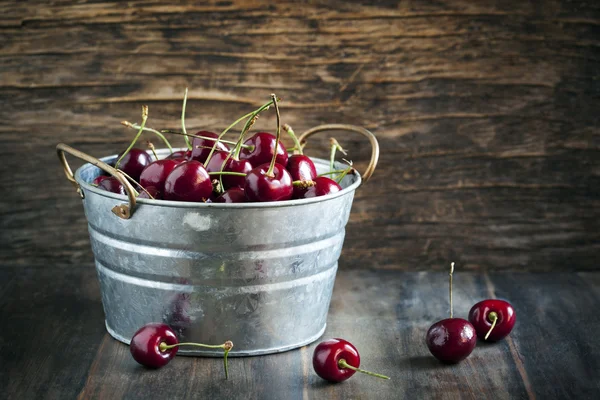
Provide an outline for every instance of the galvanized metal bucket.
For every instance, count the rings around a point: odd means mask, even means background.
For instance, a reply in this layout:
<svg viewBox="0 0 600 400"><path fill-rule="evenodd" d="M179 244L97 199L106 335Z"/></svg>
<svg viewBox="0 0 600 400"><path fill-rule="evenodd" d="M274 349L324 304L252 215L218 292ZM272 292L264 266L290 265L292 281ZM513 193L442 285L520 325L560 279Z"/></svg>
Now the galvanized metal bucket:
<svg viewBox="0 0 600 400"><path fill-rule="evenodd" d="M275 353L297 348L313 342L323 334L343 240L355 190L362 184L359 173L347 175L341 183L343 190L330 196L280 202L228 204L179 202L143 199L136 199L134 189L123 175L108 164L115 159L115 155L98 160L61 143L56 149L67 177L75 186L82 197L101 290L107 330L115 339L128 344L137 329L149 322L165 322L175 329L181 341L216 344L230 339L235 345L230 356L245 356ZM348 130L364 134L372 144L372 159L362 179L366 181L374 171L379 153L377 141L371 132L356 126L332 124L315 127L299 137L301 141L318 132L333 130ZM127 197L98 189L90 184L102 169L115 177L126 187ZM180 354L223 356L220 349L181 348ZM73 174L66 160L65 152L89 162ZM328 161L313 158L319 173L329 170ZM159 156L167 156L167 150L159 150Z"/></svg>

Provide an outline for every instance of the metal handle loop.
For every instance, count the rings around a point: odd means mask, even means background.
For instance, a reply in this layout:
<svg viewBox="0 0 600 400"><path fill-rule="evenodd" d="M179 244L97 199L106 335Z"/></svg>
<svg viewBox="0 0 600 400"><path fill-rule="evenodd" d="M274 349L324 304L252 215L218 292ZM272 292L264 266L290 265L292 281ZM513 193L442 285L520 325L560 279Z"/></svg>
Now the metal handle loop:
<svg viewBox="0 0 600 400"><path fill-rule="evenodd" d="M126 219L130 218L134 209L136 202L135 190L124 175L119 171L111 166L87 154L73 148L60 142L56 147L58 157L63 167L66 177L75 187L78 193L83 197L83 193L79 185L76 181L66 158L65 153L69 154L85 161L103 170L118 180L124 187L129 200L129 204L123 204L113 207L112 212L121 218Z"/></svg>
<svg viewBox="0 0 600 400"><path fill-rule="evenodd" d="M359 126L344 124L324 124L312 128L302 133L299 137L300 144L302 143L309 137L316 133L331 130L342 130L356 132L361 134L369 139L372 149L371 158L368 166L362 176L364 182L367 182L375 170L379 157L379 144L374 134L368 130Z"/></svg>

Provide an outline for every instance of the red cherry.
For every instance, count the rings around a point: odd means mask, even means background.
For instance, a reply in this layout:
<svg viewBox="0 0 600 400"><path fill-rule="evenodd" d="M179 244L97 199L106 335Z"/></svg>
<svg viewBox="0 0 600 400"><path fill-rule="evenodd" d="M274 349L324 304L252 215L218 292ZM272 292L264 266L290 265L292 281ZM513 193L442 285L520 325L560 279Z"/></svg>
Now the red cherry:
<svg viewBox="0 0 600 400"><path fill-rule="evenodd" d="M157 200L162 199L162 194L156 187L152 186L148 186L143 188L146 190L141 190L139 195L138 198L140 198L151 199L149 195L149 193L152 197L152 200L153 199Z"/></svg>
<svg viewBox="0 0 600 400"><path fill-rule="evenodd" d="M93 180L92 184L98 186L100 182L110 177L105 175L100 175Z"/></svg>
<svg viewBox="0 0 600 400"><path fill-rule="evenodd" d="M169 363L178 351L178 347L174 347L169 349L161 349L161 344L170 345L178 344L178 340L174 331L168 325L157 323L152 323L142 326L134 335L130 344L130 351L133 357L138 363L151 368L159 368Z"/></svg>
<svg viewBox="0 0 600 400"><path fill-rule="evenodd" d="M293 181L303 180L304 181L312 180L316 178L317 174L315 166L311 159L307 156L299 154L296 154L289 156L286 168L292 177Z"/></svg>
<svg viewBox="0 0 600 400"><path fill-rule="evenodd" d="M353 376L355 372L359 372L385 379L389 379L389 377L360 369L360 356L356 348L349 342L343 339L335 338L324 341L318 344L315 349L313 355L313 367L316 373L322 378L331 382L341 382Z"/></svg>
<svg viewBox="0 0 600 400"><path fill-rule="evenodd" d="M247 201L246 198L244 188L235 187L230 189L229 189L219 196L212 201L215 203L242 203Z"/></svg>
<svg viewBox="0 0 600 400"><path fill-rule="evenodd" d="M512 330L516 321L516 314L514 309L511 304L504 300L492 299L488 299L477 303L471 309L469 313L469 320L474 327L478 337L483 340L494 341L500 340L507 336Z"/></svg>
<svg viewBox="0 0 600 400"><path fill-rule="evenodd" d="M189 160L191 157L191 151L189 150L180 150L172 153L166 157L164 158L167 159L178 159Z"/></svg>
<svg viewBox="0 0 600 400"><path fill-rule="evenodd" d="M145 188L152 186L156 188L159 192L163 193L165 181L167 177L173 170L176 167L184 161L183 159L163 159L152 162L141 173L139 181L141 186Z"/></svg>
<svg viewBox="0 0 600 400"><path fill-rule="evenodd" d="M292 180L290 175L282 165L278 164L274 164L272 176L266 174L271 164L267 163L255 168L248 172L245 178L245 185L244 187L247 199L256 202L281 201L291 199L293 191Z"/></svg>
<svg viewBox="0 0 600 400"><path fill-rule="evenodd" d="M477 341L476 336L475 329L469 321L459 318L453 318L452 283L454 268L454 263L451 264L449 280L450 318L439 321L432 325L429 329L426 335L426 343L432 355L441 361L449 363L456 363L464 359L469 356L475 347Z"/></svg>
<svg viewBox="0 0 600 400"><path fill-rule="evenodd" d="M244 142L247 147L242 148L240 152L240 159L248 160L254 167L265 163L270 163L275 151L275 146L277 142L276 136L265 132L260 132L255 134ZM288 157L287 150L280 141L277 147L276 163L277 163L283 166L287 165Z"/></svg>
<svg viewBox="0 0 600 400"><path fill-rule="evenodd" d="M248 160L236 160L232 157L229 157L222 171L242 173L246 174L252 170L252 166ZM220 172L223 164L229 155L229 152L220 151L214 152L205 169L209 172ZM223 175L222 178L224 189L227 189L235 187L243 188L245 184L245 176Z"/></svg>
<svg viewBox="0 0 600 400"><path fill-rule="evenodd" d="M191 159L204 163L210 153L212 148L217 141L210 140L194 137L192 143ZM215 133L207 131L199 131L195 135L217 139L219 135ZM216 151L230 151L229 147L223 142L218 142L218 145L216 147Z"/></svg>
<svg viewBox="0 0 600 400"><path fill-rule="evenodd" d="M305 188L294 187L294 198L298 199L303 198L309 198L321 196L338 192L342 190L341 186L331 179L326 177L318 177L313 180L315 186L312 186Z"/></svg>
<svg viewBox="0 0 600 400"><path fill-rule="evenodd" d="M438 359L444 362L451 363L456 363L464 359L469 356L475 347L476 343L476 336L475 329L469 321L459 318L449 318L437 322L430 327L427 333L426 339L430 352Z"/></svg>
<svg viewBox="0 0 600 400"><path fill-rule="evenodd" d="M126 192L123 186L116 178L112 177L106 177L106 179L104 179L98 184L98 188L114 193L125 195L127 193Z"/></svg>
<svg viewBox="0 0 600 400"><path fill-rule="evenodd" d="M165 200L196 202L202 202L209 198L212 192L212 184L209 176L202 163L195 161L186 161L175 167L165 180L163 196Z"/></svg>
<svg viewBox="0 0 600 400"><path fill-rule="evenodd" d="M132 148L123 158L119 163L118 168L124 172L132 178L138 182L140 175L144 168L152 162L150 155L145 151L141 149L137 148ZM117 158L118 161L123 153L122 152Z"/></svg>

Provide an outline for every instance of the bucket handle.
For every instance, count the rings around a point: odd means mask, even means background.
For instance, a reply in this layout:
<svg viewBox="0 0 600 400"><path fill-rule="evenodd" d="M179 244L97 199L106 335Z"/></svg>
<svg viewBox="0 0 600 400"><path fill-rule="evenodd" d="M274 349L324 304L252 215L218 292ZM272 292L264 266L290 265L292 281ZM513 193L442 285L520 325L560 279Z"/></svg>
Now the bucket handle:
<svg viewBox="0 0 600 400"><path fill-rule="evenodd" d="M379 144L374 134L368 130L359 126L347 124L324 124L312 128L302 133L299 137L300 144L302 143L311 136L319 132L334 130L340 130L356 132L361 134L369 139L372 148L371 157L369 164L362 176L363 181L367 182L375 170L379 157Z"/></svg>
<svg viewBox="0 0 600 400"><path fill-rule="evenodd" d="M118 180L124 187L129 200L129 204L121 204L113 207L112 212L119 217L123 219L129 219L135 206L136 202L135 190L121 172L100 160L73 148L63 143L59 143L56 147L58 157L63 167L66 177L74 186L82 198L84 198L84 194L76 180L66 158L65 153L66 153L88 162L106 172Z"/></svg>

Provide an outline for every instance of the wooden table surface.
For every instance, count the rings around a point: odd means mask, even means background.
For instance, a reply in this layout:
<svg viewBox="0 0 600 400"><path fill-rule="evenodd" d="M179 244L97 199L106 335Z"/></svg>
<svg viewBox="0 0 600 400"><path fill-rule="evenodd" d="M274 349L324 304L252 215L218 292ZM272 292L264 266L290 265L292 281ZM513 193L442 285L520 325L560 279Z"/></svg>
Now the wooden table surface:
<svg viewBox="0 0 600 400"><path fill-rule="evenodd" d="M597 399L600 394L600 313L600 273L475 273L458 271L455 276L455 316L465 317L474 302L490 297L507 298L515 305L518 322L509 338L495 344L479 343L469 358L457 365L442 365L430 355L423 340L430 324L448 315L447 274L440 272L414 272L357 270L339 271L336 282L325 337L342 337L354 343L361 353L362 367L392 376L390 382L358 375L341 384L329 384L316 376L311 366L312 345L280 354L230 360L230 380L224 381L221 359L211 358L177 357L161 370L148 370L138 365L131 357L127 346L111 338L104 329L102 308L94 267L84 268L0 268L0 324L2 331L0 346L0 398L21 399L54 398L108 399L193 398L218 399L391 399L411 398L518 399Z"/></svg>

